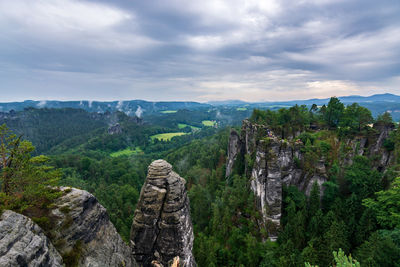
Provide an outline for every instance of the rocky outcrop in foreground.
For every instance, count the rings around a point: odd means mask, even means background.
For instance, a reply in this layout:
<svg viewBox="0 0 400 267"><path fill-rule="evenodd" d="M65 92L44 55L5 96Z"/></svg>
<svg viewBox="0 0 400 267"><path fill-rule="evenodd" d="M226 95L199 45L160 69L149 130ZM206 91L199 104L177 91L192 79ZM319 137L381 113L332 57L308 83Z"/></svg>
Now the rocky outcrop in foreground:
<svg viewBox="0 0 400 267"><path fill-rule="evenodd" d="M47 229L47 237L40 227L27 217L11 211L5 211L0 217L0 266L63 266L63 262L67 266L113 267L118 266L138 266L135 261L130 247L124 242L109 219L105 208L99 204L96 198L86 191L65 187L60 189L66 194L59 198L48 216L52 223L51 229Z"/></svg>
<svg viewBox="0 0 400 267"><path fill-rule="evenodd" d="M40 267L63 266L63 261L60 255L46 236L40 227L27 217L9 210L5 210L1 215L0 220L0 266L23 266Z"/></svg>
<svg viewBox="0 0 400 267"><path fill-rule="evenodd" d="M138 264L145 266L168 266L173 264L175 257L175 262L179 260L179 266L197 266L192 253L193 239L194 239L189 207L189 202L185 185L186 181L173 171L171 165L163 160L156 160L149 166L146 180L142 188L139 201L137 205L131 230L131 242L133 253Z"/></svg>
<svg viewBox="0 0 400 267"><path fill-rule="evenodd" d="M51 217L55 219L52 241L62 255L71 255L79 258L78 263L79 266L89 266L94 267L99 266L137 266L137 265L132 255L130 247L124 242L109 219L106 209L100 204L94 196L86 191L73 188L61 188L66 194L57 200L56 207L52 212Z"/></svg>
<svg viewBox="0 0 400 267"><path fill-rule="evenodd" d="M189 202L185 185L185 180L173 171L171 165L162 160L156 160L149 166L148 175L142 189L140 199L136 210L131 232L131 247L124 242L109 219L106 210L91 193L78 189L65 187L60 189L65 193L54 203L54 207L47 216L51 222L51 228L46 230L47 237L43 230L29 218L12 211L4 211L0 218L0 266L67 266L114 267L118 266L129 267L139 266L136 262L135 257L141 266L196 266L192 252L193 241L194 237L189 208Z"/></svg>

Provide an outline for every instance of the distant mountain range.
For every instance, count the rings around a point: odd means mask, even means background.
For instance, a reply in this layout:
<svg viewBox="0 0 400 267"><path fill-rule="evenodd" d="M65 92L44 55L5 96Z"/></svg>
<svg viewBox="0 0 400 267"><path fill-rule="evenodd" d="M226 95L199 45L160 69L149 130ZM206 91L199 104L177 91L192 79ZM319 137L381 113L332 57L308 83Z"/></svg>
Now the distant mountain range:
<svg viewBox="0 0 400 267"><path fill-rule="evenodd" d="M214 107L217 108L224 108L246 107L247 109L260 108L278 109L284 107L289 107L296 104L301 105L310 105L314 104L321 105L329 103L329 98L324 99L316 99L298 100L284 101L262 102L247 102L239 100L213 101L206 103L173 101L157 102L153 102L141 100L117 101L58 101L54 100L38 101L28 100L21 102L0 103L0 111L7 112L11 110L18 111L29 107L40 108L78 108L86 110L90 112L96 112L103 113L107 111L112 112L118 110L130 115L135 115L139 117L156 113L165 112L171 112L182 109L194 110ZM338 97L345 104L350 104L356 102L370 109L374 117L386 111L391 112L394 120L400 120L400 96L387 93L385 94L377 94L369 96L361 96L355 95Z"/></svg>
<svg viewBox="0 0 400 267"><path fill-rule="evenodd" d="M260 106L283 105L294 105L296 104L301 105L305 104L306 105L310 105L315 104L320 105L327 104L330 98L326 98L322 99L315 98L313 99L300 100L282 101L274 101L268 102L270 101L260 102L247 102L240 100L211 101L207 103L216 106L238 106L243 105ZM400 96L388 93L383 94L377 94L369 96L361 96L357 95L345 96L338 97L341 101L346 104L355 102L360 103L364 103L383 102L400 103Z"/></svg>
<svg viewBox="0 0 400 267"><path fill-rule="evenodd" d="M247 104L250 103L245 101L239 100L225 100L221 101L212 101L206 102L209 104L215 106L238 106Z"/></svg>
<svg viewBox="0 0 400 267"><path fill-rule="evenodd" d="M374 117L385 112L390 112L392 116L395 121L400 121L400 96L392 94L386 93L384 94L377 94L369 96L361 96L355 95L338 97L341 101L343 103L347 105L355 102L371 110L372 114ZM328 104L330 98L323 99L315 99L299 100L283 101L265 102L261 102L255 103L245 102L238 100L223 101L209 102L215 106L230 106L245 107L249 109L255 108L259 108L276 109L288 107L295 105L305 105L309 106L313 104L321 105Z"/></svg>

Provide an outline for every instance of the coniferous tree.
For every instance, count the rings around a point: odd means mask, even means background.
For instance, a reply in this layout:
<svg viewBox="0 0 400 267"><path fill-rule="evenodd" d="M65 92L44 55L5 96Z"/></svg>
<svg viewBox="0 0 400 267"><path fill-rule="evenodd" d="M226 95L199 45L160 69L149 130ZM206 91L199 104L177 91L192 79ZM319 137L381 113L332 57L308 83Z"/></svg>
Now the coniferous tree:
<svg viewBox="0 0 400 267"><path fill-rule="evenodd" d="M344 110L344 106L337 97L331 97L329 102L326 108L326 111L324 115L324 119L326 123L329 127L337 127L339 124L342 114Z"/></svg>
<svg viewBox="0 0 400 267"><path fill-rule="evenodd" d="M0 125L0 163L1 167L0 176L1 182L0 205L0 209L11 209L18 212L29 213L33 216L39 216L42 214L37 210L46 209L51 205L53 200L61 195L54 186L57 185L60 175L59 171L45 164L49 159L44 156L31 157L31 153L35 150L30 142L17 137L4 125Z"/></svg>

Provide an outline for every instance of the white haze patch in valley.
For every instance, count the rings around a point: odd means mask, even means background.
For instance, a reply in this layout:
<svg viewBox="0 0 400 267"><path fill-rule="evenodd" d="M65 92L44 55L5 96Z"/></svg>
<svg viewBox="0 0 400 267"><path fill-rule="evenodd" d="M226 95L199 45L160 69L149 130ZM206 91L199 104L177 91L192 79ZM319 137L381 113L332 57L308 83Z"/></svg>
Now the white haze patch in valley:
<svg viewBox="0 0 400 267"><path fill-rule="evenodd" d="M40 108L42 108L46 105L47 101L43 100L44 101L41 101L36 105Z"/></svg>
<svg viewBox="0 0 400 267"><path fill-rule="evenodd" d="M123 101L118 101L117 107L116 105L117 110L122 111L123 103Z"/></svg>
<svg viewBox="0 0 400 267"><path fill-rule="evenodd" d="M138 105L138 107L135 113L136 116L140 118L143 112L143 108L142 110L141 106Z"/></svg>
<svg viewBox="0 0 400 267"><path fill-rule="evenodd" d="M216 118L220 120L225 120L229 123L231 123L233 120L231 116L222 114L221 113L219 110L216 113Z"/></svg>

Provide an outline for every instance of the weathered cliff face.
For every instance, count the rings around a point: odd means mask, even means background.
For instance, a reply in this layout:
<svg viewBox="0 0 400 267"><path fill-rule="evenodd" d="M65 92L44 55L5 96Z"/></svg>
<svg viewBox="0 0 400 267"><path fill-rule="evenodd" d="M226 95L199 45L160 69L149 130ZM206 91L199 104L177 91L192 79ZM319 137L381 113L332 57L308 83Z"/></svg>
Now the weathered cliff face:
<svg viewBox="0 0 400 267"><path fill-rule="evenodd" d="M394 158L394 154L388 151L383 148L384 142L389 136L390 132L394 130L395 127L394 124L387 125L377 124L379 125L374 125L374 129L378 132L376 137L376 141L372 144L371 148L369 151L369 156L380 155L379 159L375 163L375 167L379 170L383 170L393 162Z"/></svg>
<svg viewBox="0 0 400 267"><path fill-rule="evenodd" d="M252 166L251 177L251 188L255 195L257 202L257 206L263 215L264 221L268 226L270 240L276 240L277 236L277 231L280 225L282 205L282 189L283 185L294 185L307 194L311 191L312 185L316 182L320 185L327 181L326 171L323 162L318 162L314 167L314 171L308 172L302 169L297 165L296 161L301 161L303 156L300 150L300 145L295 144L291 144L274 136L270 131L270 137L260 140L255 144L256 150L255 159Z"/></svg>
<svg viewBox="0 0 400 267"><path fill-rule="evenodd" d="M228 177L232 172L239 153L245 153L246 162L245 164L246 168L245 172L251 180L251 188L255 195L257 207L263 215L264 222L267 226L269 236L271 240L276 240L281 218L282 208L282 189L283 185L292 185L296 187L307 195L310 194L312 187L315 182L319 184L321 189L321 196L323 193L323 183L327 181L326 161L323 157L307 162L312 165L304 168L305 155L302 149L304 145L301 141L293 139L288 141L279 138L270 130L264 125L258 125L245 120L242 126L240 139L235 131L231 132L228 149L228 154L226 174ZM382 147L384 140L388 137L392 127L382 127L377 129L377 135L369 139L362 137L358 137L352 140L348 140L344 142L343 146L346 150L345 156L341 165L344 166L351 164L353 157L357 155L364 155L368 156L377 155L382 155L376 163L376 167L383 169L391 162L393 156Z"/></svg>
<svg viewBox="0 0 400 267"><path fill-rule="evenodd" d="M231 174L234 163L239 153L244 153L240 150L242 150L242 143L240 137L236 131L232 129L231 133L227 152L228 154L228 158L226 170L226 175L227 177Z"/></svg>
<svg viewBox="0 0 400 267"><path fill-rule="evenodd" d="M346 147L349 149L343 162L343 166L350 165L354 156L359 155L366 156L372 159L374 167L380 171L384 171L394 160L394 154L384 148L384 144L385 140L389 137L390 132L395 129L395 124L389 124L385 125L383 124L374 124L373 129L377 132L372 136L368 137L355 137L354 139L350 139L346 141Z"/></svg>
<svg viewBox="0 0 400 267"><path fill-rule="evenodd" d="M108 130L108 134L112 135L117 134L121 134L122 132L122 128L120 124L118 123L116 123L116 124L109 127Z"/></svg>
<svg viewBox="0 0 400 267"><path fill-rule="evenodd" d="M106 210L97 200L94 196L86 191L73 188L61 188L67 193L56 201L56 207L52 212L51 216L55 224L51 239L62 256L72 252L75 253L75 257L79 257L78 265L95 267L99 266L137 266L137 265L132 255L130 247L124 242L109 219Z"/></svg>
<svg viewBox="0 0 400 267"><path fill-rule="evenodd" d="M27 217L9 210L3 212L0 218L0 266L30 266L34 267L38 266L45 267L52 267L63 266L63 261L60 255L46 236L40 227Z"/></svg>
<svg viewBox="0 0 400 267"><path fill-rule="evenodd" d="M194 239L189 207L189 202L185 185L186 181L173 171L171 165L163 160L156 160L149 166L146 180L142 188L139 201L137 205L131 230L131 243L134 255L138 263L144 266L166 266L171 265L175 257L178 256L180 266L197 266L192 253L193 239Z"/></svg>

